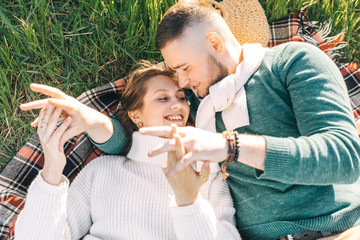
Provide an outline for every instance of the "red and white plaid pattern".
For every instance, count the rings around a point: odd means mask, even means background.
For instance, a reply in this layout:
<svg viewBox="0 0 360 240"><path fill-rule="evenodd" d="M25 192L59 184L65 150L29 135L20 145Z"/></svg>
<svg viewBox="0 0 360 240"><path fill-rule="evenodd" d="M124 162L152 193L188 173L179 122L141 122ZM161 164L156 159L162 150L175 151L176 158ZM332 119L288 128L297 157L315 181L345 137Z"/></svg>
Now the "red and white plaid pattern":
<svg viewBox="0 0 360 240"><path fill-rule="evenodd" d="M27 190L30 184L37 175L39 170L43 167L44 159L37 134L35 133L13 158L2 171L0 175L0 240L14 239L14 226L17 216L24 205ZM270 24L271 37L269 47L290 41L298 41L309 42L326 51L337 43L326 43L323 39L314 29L308 19L305 11L300 11L280 20L274 22ZM104 154L104 153L93 145L86 134L82 134L68 141L65 146L65 150L67 157L67 164L64 171L64 175L73 180L77 173L89 162L95 158ZM113 117L116 112L122 92L125 86L125 80L121 79L116 81L88 91L77 97L81 102L98 110ZM348 87L349 95L355 118L360 120L360 69L355 63L336 63L340 70Z"/></svg>

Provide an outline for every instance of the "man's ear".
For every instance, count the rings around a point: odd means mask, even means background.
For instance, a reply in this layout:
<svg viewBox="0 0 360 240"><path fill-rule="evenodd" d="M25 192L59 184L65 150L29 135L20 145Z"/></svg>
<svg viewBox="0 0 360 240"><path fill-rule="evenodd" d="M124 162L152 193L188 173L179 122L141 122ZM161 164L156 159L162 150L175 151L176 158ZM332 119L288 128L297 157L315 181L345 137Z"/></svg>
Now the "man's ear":
<svg viewBox="0 0 360 240"><path fill-rule="evenodd" d="M141 122L141 115L139 111L137 110L133 110L135 111L128 111L128 115L129 117L136 125Z"/></svg>
<svg viewBox="0 0 360 240"><path fill-rule="evenodd" d="M218 33L214 32L209 32L206 36L206 38L209 45L210 43L211 48L217 52L219 54L221 54L224 50L224 43L222 39Z"/></svg>

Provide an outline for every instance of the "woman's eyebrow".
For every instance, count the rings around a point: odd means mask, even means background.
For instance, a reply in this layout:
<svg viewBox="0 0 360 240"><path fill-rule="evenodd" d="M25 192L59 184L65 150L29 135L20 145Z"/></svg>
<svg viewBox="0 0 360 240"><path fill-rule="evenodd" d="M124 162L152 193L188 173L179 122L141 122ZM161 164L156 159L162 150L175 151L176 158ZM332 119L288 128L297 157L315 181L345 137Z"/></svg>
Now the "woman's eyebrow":
<svg viewBox="0 0 360 240"><path fill-rule="evenodd" d="M155 90L153 94L155 94L159 92L169 92L169 90L165 89L157 89L156 92ZM179 92L182 92L183 94L184 90L180 88L180 89L177 90L177 94Z"/></svg>
<svg viewBox="0 0 360 240"><path fill-rule="evenodd" d="M168 90L166 89L159 89L154 92L155 93L163 91L168 92Z"/></svg>

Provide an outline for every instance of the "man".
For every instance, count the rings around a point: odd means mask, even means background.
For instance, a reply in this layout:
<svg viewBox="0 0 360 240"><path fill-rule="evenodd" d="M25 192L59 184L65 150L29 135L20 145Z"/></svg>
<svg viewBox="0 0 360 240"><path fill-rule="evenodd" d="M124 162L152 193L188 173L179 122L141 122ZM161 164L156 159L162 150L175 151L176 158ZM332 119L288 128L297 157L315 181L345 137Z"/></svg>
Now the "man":
<svg viewBox="0 0 360 240"><path fill-rule="evenodd" d="M341 75L332 61L316 47L302 43L288 43L267 50L257 45L240 45L236 40L222 18L205 4L199 3L175 4L166 14L159 26L156 37L157 48L161 51L168 66L177 72L180 86L184 87L188 86L196 92L197 98L190 93L189 98L192 110L196 115L196 126L200 128L177 128L187 153L175 171L195 160L207 160L220 162L228 158L229 152L228 140L216 132L227 130L235 130L240 134L236 137L235 162L229 164L226 171L230 174L227 180L230 187L236 210L236 218L238 230L244 239L276 239L291 234L291 239L306 239L301 236L312 234L312 239L316 239L334 234L360 224L360 184L353 184L359 177L359 153L360 145L345 86ZM108 152L123 139L119 133L123 130L118 125L114 125L114 136L101 148ZM143 133L169 137L170 128L141 129ZM171 141L155 149L149 154L154 155L174 149ZM231 151L230 156L235 157Z"/></svg>
<svg viewBox="0 0 360 240"><path fill-rule="evenodd" d="M359 141L344 82L336 67L330 59L318 49L308 44L294 43L286 44L263 51L255 47L242 46L238 43L221 17L202 4L189 3L185 5L176 4L165 15L157 30L156 43L169 67L177 72L180 86L184 87L188 85L197 91L197 95L202 99L196 117L197 126L219 132L236 129L239 133L239 155L236 162L229 165L227 171L230 175L228 179L237 212L236 217L239 232L246 239L276 239L289 234L295 235L308 230L328 232L317 238L350 228L360 223L360 199L359 184L352 185L359 177ZM226 142L220 134L212 134L195 128L179 129L182 134L187 155L181 163L188 163L195 160L223 161L227 156ZM169 129L143 129L143 133L167 136ZM153 151L153 155L173 149L171 142ZM229 96L228 92L232 92L237 89L235 96ZM250 75L246 80L242 79L244 75ZM233 108L241 108L238 112ZM262 58L260 63L255 60Z"/></svg>

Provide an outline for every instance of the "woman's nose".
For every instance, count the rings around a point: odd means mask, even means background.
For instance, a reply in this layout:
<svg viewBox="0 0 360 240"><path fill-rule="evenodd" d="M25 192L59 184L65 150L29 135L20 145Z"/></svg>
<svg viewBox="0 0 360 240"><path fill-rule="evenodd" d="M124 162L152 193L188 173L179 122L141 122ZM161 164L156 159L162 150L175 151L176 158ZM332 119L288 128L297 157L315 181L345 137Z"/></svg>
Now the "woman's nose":
<svg viewBox="0 0 360 240"><path fill-rule="evenodd" d="M173 109L177 109L175 110L180 109L181 109L182 106L180 101L176 98L176 100L172 101L170 108Z"/></svg>

